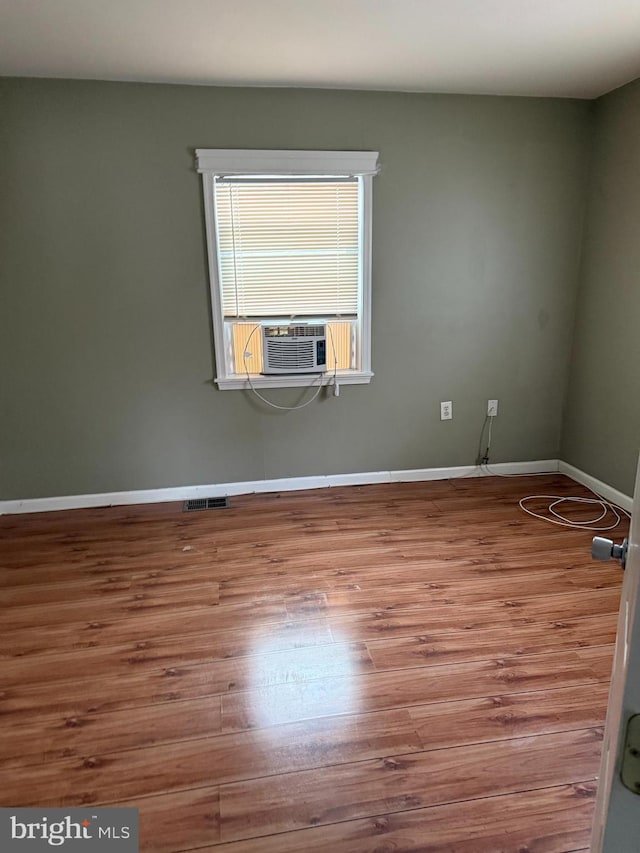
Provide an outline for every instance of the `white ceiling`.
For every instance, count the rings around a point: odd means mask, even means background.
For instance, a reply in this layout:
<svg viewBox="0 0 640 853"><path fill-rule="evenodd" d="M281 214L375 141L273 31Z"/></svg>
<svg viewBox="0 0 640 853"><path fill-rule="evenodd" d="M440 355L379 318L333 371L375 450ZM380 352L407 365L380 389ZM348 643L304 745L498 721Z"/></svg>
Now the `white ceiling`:
<svg viewBox="0 0 640 853"><path fill-rule="evenodd" d="M290 86L594 98L640 76L640 0L0 0L0 75L233 85Z"/></svg>

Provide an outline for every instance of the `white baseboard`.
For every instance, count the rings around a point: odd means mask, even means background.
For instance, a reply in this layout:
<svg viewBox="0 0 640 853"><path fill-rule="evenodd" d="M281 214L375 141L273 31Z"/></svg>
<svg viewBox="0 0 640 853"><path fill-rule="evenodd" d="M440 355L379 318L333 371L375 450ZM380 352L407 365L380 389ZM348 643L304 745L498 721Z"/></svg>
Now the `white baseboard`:
<svg viewBox="0 0 640 853"><path fill-rule="evenodd" d="M218 497L257 493L274 492L381 483L427 481L462 477L491 476L488 472L476 466L449 467L310 476L141 490L17 500L0 501L0 515L43 512L61 510L178 501L202 497ZM524 474L561 472L629 512L634 499L562 460L552 459L526 462L498 463L491 466L491 470L499 474Z"/></svg>
<svg viewBox="0 0 640 853"><path fill-rule="evenodd" d="M565 462L559 461L559 472L567 476L595 492L600 496L622 508L631 513L633 503L633 498L621 492L602 481L573 466Z"/></svg>
<svg viewBox="0 0 640 853"><path fill-rule="evenodd" d="M390 482L424 481L465 477L478 477L491 476L493 472L499 475L511 475L545 473L558 473L559 460L555 459L533 461L505 463L492 463L489 471L478 466L465 466L394 471L390 472L391 476Z"/></svg>
<svg viewBox="0 0 640 853"><path fill-rule="evenodd" d="M235 495L382 483L421 481L491 475L476 466L451 467L311 476L239 482L93 494L0 501L0 514L14 514L161 502L182 501L194 498L231 496ZM492 465L492 470L499 474L555 473L560 469L558 459L525 462L499 463Z"/></svg>

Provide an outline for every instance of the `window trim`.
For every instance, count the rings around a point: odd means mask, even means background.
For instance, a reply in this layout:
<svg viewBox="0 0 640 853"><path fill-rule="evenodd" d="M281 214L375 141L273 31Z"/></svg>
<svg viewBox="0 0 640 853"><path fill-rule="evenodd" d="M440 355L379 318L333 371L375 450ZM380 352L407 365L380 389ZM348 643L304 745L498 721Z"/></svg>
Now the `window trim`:
<svg viewBox="0 0 640 853"><path fill-rule="evenodd" d="M339 176L356 176L361 179L362 263L362 284L359 296L359 327L358 342L360 361L360 370L342 370L338 372L340 384L368 384L373 376L371 369L371 261L372 239L372 178L378 171L378 152L352 151L312 151L211 149L196 149L196 169L202 175L213 330L217 375L214 381L220 390L243 390L251 388L245 374L228 374L226 364L224 322L221 290L218 272L217 236L214 196L214 178L221 175L250 174ZM251 374L251 384L258 388L307 387L316 374L269 375ZM333 373L328 372L322 376L321 385L327 385L333 381Z"/></svg>

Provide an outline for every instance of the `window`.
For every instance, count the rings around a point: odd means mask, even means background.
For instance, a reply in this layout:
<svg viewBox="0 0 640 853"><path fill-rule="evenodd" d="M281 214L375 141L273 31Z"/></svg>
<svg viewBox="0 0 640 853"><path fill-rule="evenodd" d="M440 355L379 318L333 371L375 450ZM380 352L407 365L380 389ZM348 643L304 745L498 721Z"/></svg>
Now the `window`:
<svg viewBox="0 0 640 853"><path fill-rule="evenodd" d="M371 205L372 178L377 170L377 152L266 151L198 149L197 167L203 178L218 388L235 389L252 386L273 387L307 386L313 378L306 374L262 375L262 323L326 323L328 371L321 381L328 384L336 373L341 384L369 382L371 378L370 351Z"/></svg>

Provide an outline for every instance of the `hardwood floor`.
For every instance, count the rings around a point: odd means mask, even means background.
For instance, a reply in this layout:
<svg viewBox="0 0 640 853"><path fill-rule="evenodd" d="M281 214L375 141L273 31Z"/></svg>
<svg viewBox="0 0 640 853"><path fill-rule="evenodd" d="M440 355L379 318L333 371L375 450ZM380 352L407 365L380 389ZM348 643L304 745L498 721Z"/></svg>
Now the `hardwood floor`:
<svg viewBox="0 0 640 853"><path fill-rule="evenodd" d="M587 850L613 650L622 573L618 564L592 564L589 533L548 525L522 514L516 501L530 492L588 494L563 476L488 478L358 487L232 498L230 509L188 514L175 504L0 517L1 659L0 806L129 805L140 809L141 849L169 853L194 849L259 853L566 853Z"/></svg>

